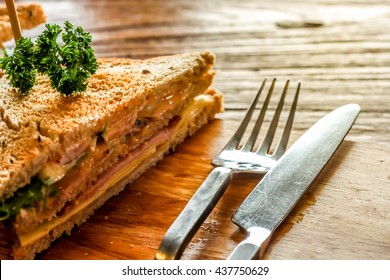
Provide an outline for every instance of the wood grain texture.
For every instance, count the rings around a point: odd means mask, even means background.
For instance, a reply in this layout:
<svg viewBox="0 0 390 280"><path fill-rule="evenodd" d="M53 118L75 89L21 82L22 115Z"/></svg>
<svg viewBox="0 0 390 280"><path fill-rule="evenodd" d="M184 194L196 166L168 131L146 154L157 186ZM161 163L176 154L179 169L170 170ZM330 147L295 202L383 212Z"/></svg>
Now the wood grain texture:
<svg viewBox="0 0 390 280"><path fill-rule="evenodd" d="M218 120L201 131L127 189L124 193L108 202L85 224L76 229L72 236L63 238L39 258L48 259L152 259L162 236L188 200L211 170L210 159L221 148L238 124L263 79L276 77L279 81L277 92L281 89L285 80L290 79L293 88L299 80L303 84L293 130L294 140L327 112L346 103L359 103L362 110L353 128L334 157L307 194L275 234L265 257L271 259L390 259L390 61L390 1L344 0L257 1L253 0L209 1L205 0L193 1L177 0L167 1L149 0L87 1L66 0L62 1L41 1L50 23L62 24L65 19L83 26L92 33L94 47L99 57L124 57L141 58L210 49L217 56L215 86L225 94L225 111ZM227 193L184 253L183 259L224 259L244 235L230 220L231 214L240 204L259 178L236 177ZM43 26L25 32L25 36L36 37L42 30ZM7 240L1 240L1 256L6 256ZM275 106L276 100L272 100L271 109Z"/></svg>
<svg viewBox="0 0 390 280"><path fill-rule="evenodd" d="M286 0L268 1L238 0L224 1L187 1L183 0L163 1L152 0L144 1L83 1L40 1L48 16L48 22L62 23L67 19L76 24L80 24L93 34L94 46L99 57L126 57L141 58L193 51L210 50L217 55L217 76L214 84L225 93L226 117L230 119L230 111L243 110L263 79L275 77L281 80L302 81L302 93L299 106L303 122L297 123L296 129L303 132L322 114L340 105L352 102L362 104L362 113L348 139L390 143L390 95L388 91L390 84L390 23L390 1L369 1L303 0L291 2ZM25 36L36 37L43 28L42 26L34 30L25 32Z"/></svg>

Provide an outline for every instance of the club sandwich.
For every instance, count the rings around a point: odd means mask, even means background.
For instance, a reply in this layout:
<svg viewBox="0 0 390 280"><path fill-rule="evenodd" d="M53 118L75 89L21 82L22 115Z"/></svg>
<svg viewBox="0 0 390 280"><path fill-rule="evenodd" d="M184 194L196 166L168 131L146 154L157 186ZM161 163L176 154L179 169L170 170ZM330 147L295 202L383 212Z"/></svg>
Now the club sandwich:
<svg viewBox="0 0 390 280"><path fill-rule="evenodd" d="M50 81L46 76L38 75L36 84L26 97L9 85L6 75L0 74L0 218L5 228L10 229L13 234L12 257L16 259L32 259L64 234L70 234L73 228L85 222L105 201L117 194L167 154L172 152L176 146L222 111L222 94L211 88L215 72L212 68L215 58L212 53L204 52L160 57L143 60L120 59L116 58L98 59L99 69L89 80L87 91L69 96L63 96L50 87Z"/></svg>

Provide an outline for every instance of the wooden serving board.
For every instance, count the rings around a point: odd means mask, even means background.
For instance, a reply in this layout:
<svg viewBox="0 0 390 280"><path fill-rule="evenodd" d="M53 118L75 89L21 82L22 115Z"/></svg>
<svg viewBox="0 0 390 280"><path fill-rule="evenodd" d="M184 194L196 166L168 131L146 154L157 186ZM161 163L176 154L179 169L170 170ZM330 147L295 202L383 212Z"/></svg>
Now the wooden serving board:
<svg viewBox="0 0 390 280"><path fill-rule="evenodd" d="M390 259L390 159L388 147L384 144L362 143L350 142L347 138L297 206L275 233L265 256L266 259ZM160 242L166 231L190 198L212 169L209 161L224 145L232 133L231 123L221 120L215 120L176 149L175 153L168 156L137 180L118 196L111 199L90 218L86 223L75 229L71 236L65 236L54 243L51 248L38 256L39 259L153 259ZM245 234L230 221L230 217L262 176L241 174L235 176L225 195L184 252L182 259L225 259ZM0 242L1 259L9 258L10 248L9 240L3 235ZM291 142L300 135L293 135Z"/></svg>

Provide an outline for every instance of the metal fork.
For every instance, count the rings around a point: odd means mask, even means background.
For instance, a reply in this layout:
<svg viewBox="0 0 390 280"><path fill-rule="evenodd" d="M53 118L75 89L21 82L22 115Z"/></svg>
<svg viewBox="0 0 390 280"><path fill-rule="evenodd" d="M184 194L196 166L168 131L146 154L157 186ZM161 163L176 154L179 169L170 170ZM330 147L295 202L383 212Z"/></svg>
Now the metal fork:
<svg viewBox="0 0 390 280"><path fill-rule="evenodd" d="M286 149L297 105L298 97L300 89L300 82L298 84L294 99L281 137L274 151L270 153L270 149L277 127L284 103L285 97L288 91L289 81L287 81L272 120L270 126L262 143L257 150L252 151L259 133L272 94L274 89L276 79L274 79L271 85L261 110L249 138L243 146L239 147L242 138L250 121L261 93L265 86L267 80L264 80L257 94L253 100L247 112L238 129L233 136L219 154L215 156L211 163L216 166L196 192L166 233L154 258L160 260L179 259L185 248L217 203L229 185L231 180L232 174L236 172L252 172L264 174L275 165L277 161L284 153Z"/></svg>

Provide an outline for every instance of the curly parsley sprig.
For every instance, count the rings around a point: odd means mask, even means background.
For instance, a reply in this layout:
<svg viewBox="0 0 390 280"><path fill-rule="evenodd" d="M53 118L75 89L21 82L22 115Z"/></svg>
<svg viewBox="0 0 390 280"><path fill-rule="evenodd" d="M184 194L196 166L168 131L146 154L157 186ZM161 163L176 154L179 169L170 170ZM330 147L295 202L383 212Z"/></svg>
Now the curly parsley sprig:
<svg viewBox="0 0 390 280"><path fill-rule="evenodd" d="M35 49L34 53L36 61L35 68L41 73L48 73L53 71L53 68L56 69L60 66L60 61L58 57L58 52L59 46L57 42L57 37L62 31L60 26L56 24L46 24L46 28L41 35L39 35L36 41L35 45Z"/></svg>
<svg viewBox="0 0 390 280"><path fill-rule="evenodd" d="M51 81L51 86L64 95L70 95L76 92L82 92L86 90L87 86L87 79L96 72L98 66L92 45L92 36L81 27L72 25L69 21L65 21L65 31L62 35L62 39L64 43L61 47L57 42L58 37L62 30L60 26L56 24L46 24L46 29L37 39L35 45L29 39L23 38L17 41L14 54L0 59L0 66L5 72L10 81L12 86L19 88L24 95L32 88L35 83L35 79L36 71L49 76Z"/></svg>
<svg viewBox="0 0 390 280"><path fill-rule="evenodd" d="M4 49L4 57L0 59L0 67L5 70L6 75L9 80L12 87L19 88L22 94L26 94L35 84L36 80L36 71L34 68L35 59L33 49L33 44L31 40L26 38L22 37L17 42L16 46L12 55L8 55Z"/></svg>

